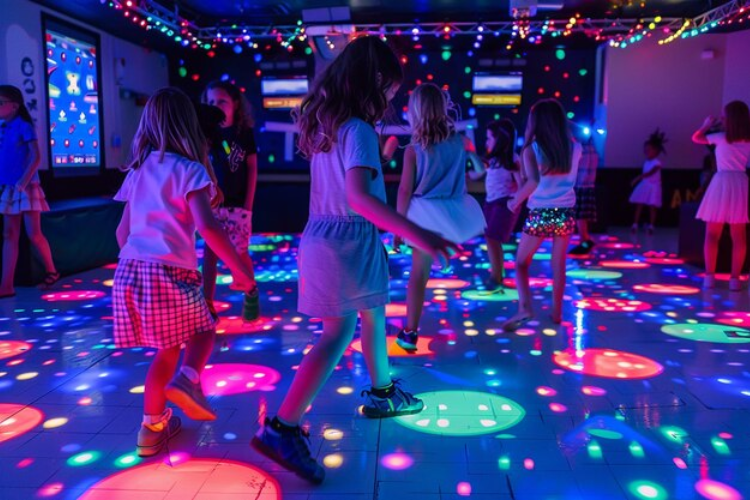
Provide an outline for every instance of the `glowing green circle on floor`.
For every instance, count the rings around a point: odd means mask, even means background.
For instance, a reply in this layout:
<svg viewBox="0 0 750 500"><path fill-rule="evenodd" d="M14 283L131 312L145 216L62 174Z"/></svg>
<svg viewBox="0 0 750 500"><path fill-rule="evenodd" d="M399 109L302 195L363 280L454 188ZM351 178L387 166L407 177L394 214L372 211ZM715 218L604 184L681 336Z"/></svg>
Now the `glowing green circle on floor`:
<svg viewBox="0 0 750 500"><path fill-rule="evenodd" d="M466 391L437 391L415 395L424 401L425 407L419 414L396 417L398 423L410 429L426 433L450 436L471 436L492 434L511 427L520 422L525 416L525 410L515 401L489 393Z"/></svg>
<svg viewBox="0 0 750 500"><path fill-rule="evenodd" d="M622 277L622 273L614 271L593 270L587 269L576 269L567 271L567 277L588 280L600 280L617 279Z"/></svg>
<svg viewBox="0 0 750 500"><path fill-rule="evenodd" d="M727 343L746 343L750 342L750 330L734 327L728 325L699 323L693 324L682 323L678 324L665 325L661 329L663 333L680 338L702 342Z"/></svg>
<svg viewBox="0 0 750 500"><path fill-rule="evenodd" d="M505 288L503 293L496 293L490 294L483 290L467 290L461 293L461 298L474 301L496 301L500 302L505 301L511 301L518 300L518 292L514 289Z"/></svg>

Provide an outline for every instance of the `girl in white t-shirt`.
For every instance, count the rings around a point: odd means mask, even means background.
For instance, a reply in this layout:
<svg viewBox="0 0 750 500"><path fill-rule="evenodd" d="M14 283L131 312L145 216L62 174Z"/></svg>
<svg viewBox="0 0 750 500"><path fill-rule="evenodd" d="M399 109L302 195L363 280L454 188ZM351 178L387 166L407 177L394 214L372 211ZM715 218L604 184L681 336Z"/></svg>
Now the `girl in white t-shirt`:
<svg viewBox="0 0 750 500"><path fill-rule="evenodd" d="M658 208L662 207L662 194L661 171L662 166L659 156L664 153L665 133L657 129L644 144L644 154L646 158L643 167L643 172L631 182L631 186L635 186L629 200L636 208L632 229L633 233L637 231L643 207L648 205L650 214L648 230L649 234L653 233Z"/></svg>
<svg viewBox="0 0 750 500"><path fill-rule="evenodd" d="M216 188L207 154L206 140L200 130L195 110L188 97L178 89L166 88L156 92L146 103L132 146L132 158L127 176L115 199L126 203L116 236L121 249L113 286L114 331L115 345L119 348L142 347L157 348L145 380L143 423L138 432L137 447L140 457L157 454L182 425L166 405L167 398L181 408L188 417L198 420L214 420L216 416L208 404L200 386L200 375L212 351L215 334L215 326L201 289L202 280L197 268L194 233L197 229L207 243L232 270L235 290L249 290L253 283L252 272L237 255L230 241L212 214L211 203ZM176 372L182 343L186 346L180 371Z"/></svg>
<svg viewBox="0 0 750 500"><path fill-rule="evenodd" d="M745 171L750 161L750 112L746 103L739 101L732 101L725 106L722 120L717 120L710 116L706 118L701 128L693 134L692 141L698 144L710 144L715 146L717 171L712 178L706 191L696 216L707 223L704 247L705 273L704 282L705 288L712 288L715 284L715 273L719 241L725 224L729 225L733 245L729 290L737 291L742 288L741 273L746 254L746 225L748 221L748 178Z"/></svg>

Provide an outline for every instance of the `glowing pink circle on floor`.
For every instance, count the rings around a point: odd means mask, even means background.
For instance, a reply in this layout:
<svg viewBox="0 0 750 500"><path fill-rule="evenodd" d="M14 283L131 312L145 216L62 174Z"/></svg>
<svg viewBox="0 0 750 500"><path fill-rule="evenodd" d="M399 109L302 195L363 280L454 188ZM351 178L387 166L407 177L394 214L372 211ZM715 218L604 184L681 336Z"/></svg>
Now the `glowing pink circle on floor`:
<svg viewBox="0 0 750 500"><path fill-rule="evenodd" d="M0 341L0 359L4 359L19 355L24 353L31 349L32 345L22 341L17 341L12 340L8 341Z"/></svg>
<svg viewBox="0 0 750 500"><path fill-rule="evenodd" d="M216 363L206 366L201 376L201 383L206 395L213 395L224 396L256 391L266 391L275 389L275 385L281 378L279 372L269 367L259 365L236 363Z"/></svg>
<svg viewBox="0 0 750 500"><path fill-rule="evenodd" d="M630 249L635 248L635 245L631 243L621 242L606 242L602 243L597 243L595 246L602 248L621 249Z"/></svg>
<svg viewBox="0 0 750 500"><path fill-rule="evenodd" d="M78 291L55 292L43 295L41 298L49 302L72 301L81 301L98 299L107 295L105 292L88 290L76 290Z"/></svg>
<svg viewBox="0 0 750 500"><path fill-rule="evenodd" d="M684 264L684 260L677 258L665 258L651 257L645 259L645 263L646 262L650 264L665 265L680 265Z"/></svg>
<svg viewBox="0 0 750 500"><path fill-rule="evenodd" d="M696 294L701 290L695 287L680 285L666 285L655 283L651 284L640 284L633 287L635 291L659 294L678 295Z"/></svg>
<svg viewBox="0 0 750 500"><path fill-rule="evenodd" d="M230 309L231 307L231 303L222 301L214 301L214 306L217 312L223 312Z"/></svg>
<svg viewBox="0 0 750 500"><path fill-rule="evenodd" d="M728 281L731 279L731 275L727 273L716 273L714 276L717 281ZM740 276L740 281L745 283L748 282L748 277L744 276ZM697 276L701 278L705 278L705 273L699 273Z"/></svg>
<svg viewBox="0 0 750 500"><path fill-rule="evenodd" d="M737 490L730 486L720 482L708 479L701 479L695 484L695 488L698 493L709 500L741 500L744 498Z"/></svg>
<svg viewBox="0 0 750 500"><path fill-rule="evenodd" d="M584 395L598 397L606 395L607 391L605 389L594 386L582 386L581 391Z"/></svg>
<svg viewBox="0 0 750 500"><path fill-rule="evenodd" d="M750 328L750 313L744 312L721 312L721 318L716 319L717 322L727 325L746 328Z"/></svg>
<svg viewBox="0 0 750 500"><path fill-rule="evenodd" d="M390 303L385 306L386 307L385 311L386 317L405 317L407 314L407 305L402 303Z"/></svg>
<svg viewBox="0 0 750 500"><path fill-rule="evenodd" d="M607 378L628 379L638 379L649 378L660 374L663 370L662 365L648 358L636 354L610 349L591 348L580 351L572 349L567 349L554 355L554 362L564 368L577 373Z"/></svg>
<svg viewBox="0 0 750 500"><path fill-rule="evenodd" d="M545 288L553 286L553 280L548 278L532 277L529 281L530 288ZM502 280L505 287L512 288L517 288L515 278L506 278Z"/></svg>
<svg viewBox="0 0 750 500"><path fill-rule="evenodd" d="M650 267L649 263L644 262L640 262L623 260L607 260L599 262L601 266L610 268L629 269L642 269Z"/></svg>
<svg viewBox="0 0 750 500"><path fill-rule="evenodd" d="M271 318L262 317L255 321L251 322L245 322L240 316L232 316L228 317L220 317L219 322L216 328L217 334L240 334L261 332L270 330L273 328L274 322Z"/></svg>
<svg viewBox="0 0 750 500"><path fill-rule="evenodd" d="M466 281L452 278L436 279L433 278L428 280L426 287L429 289L457 289L464 288L470 285L470 283Z"/></svg>
<svg viewBox="0 0 750 500"><path fill-rule="evenodd" d="M108 477L91 486L79 499L84 500L98 500L104 498L111 500L123 500L140 497L145 491L159 497L173 495L175 491L179 491L179 498L218 498L224 495L234 498L261 498L265 500L282 500L281 489L277 481L269 474L260 469L246 463L235 462L222 459L189 459L183 462L166 466L161 459L141 466L136 466Z"/></svg>
<svg viewBox="0 0 750 500"><path fill-rule="evenodd" d="M420 336L417 341L417 349L414 351L407 351L397 345L395 336L387 336L388 348L388 355L391 357L403 357L426 356L436 354L428 347L433 340L433 337L426 337ZM361 339L355 339L350 345L350 349L361 353L362 351Z"/></svg>
<svg viewBox="0 0 750 500"><path fill-rule="evenodd" d="M44 418L44 414L34 407L17 404L12 404L0 403L0 443L21 435L29 431L41 423Z"/></svg>
<svg viewBox="0 0 750 500"><path fill-rule="evenodd" d="M385 455L381 458L381 464L386 468L392 470L403 470L407 469L413 465L414 459L410 456L404 453L397 452Z"/></svg>
<svg viewBox="0 0 750 500"><path fill-rule="evenodd" d="M637 312L651 309L651 305L645 302L634 300L625 300L610 298L605 299L591 298L587 298L575 302L575 307L582 309L598 311L615 312Z"/></svg>

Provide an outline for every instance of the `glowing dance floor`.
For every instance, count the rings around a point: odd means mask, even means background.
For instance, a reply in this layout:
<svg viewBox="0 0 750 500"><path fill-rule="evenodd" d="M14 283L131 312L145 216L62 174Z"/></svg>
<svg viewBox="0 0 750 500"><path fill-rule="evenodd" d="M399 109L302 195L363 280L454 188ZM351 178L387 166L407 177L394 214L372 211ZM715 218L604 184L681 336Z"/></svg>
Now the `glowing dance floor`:
<svg viewBox="0 0 750 500"><path fill-rule="evenodd" d="M425 400L426 408L421 414L387 420L369 420L357 414L361 392L369 383L359 343L356 339L307 415L313 453L328 470L324 485L313 487L253 451L248 445L261 417L277 409L306 350L315 342L321 323L296 313L296 236L255 236L252 247L261 289L262 320L249 326L240 320L241 297L229 288L230 276L219 275L220 336L202 384L218 412L218 421L203 423L183 419L183 430L161 455L144 461L135 455L135 436L141 420L143 381L153 349L114 350L110 294L114 265L65 279L53 290L20 289L17 298L0 301L0 499L135 499L442 500L463 498L536 500L697 499L722 500L750 499L750 302L748 292L729 292L723 279L714 290L703 291L700 270L685 264L675 255L676 233L666 230L651 238L601 236L592 256L569 260L563 325L549 321L551 281L548 245L534 259L531 284L537 318L514 333L503 333L499 323L516 311L517 293L488 296L480 288L489 268L482 240L469 244L447 274L436 270L429 285L419 350L412 355L391 344L392 375ZM390 343L404 320L409 255L391 254L392 303L387 309Z"/></svg>

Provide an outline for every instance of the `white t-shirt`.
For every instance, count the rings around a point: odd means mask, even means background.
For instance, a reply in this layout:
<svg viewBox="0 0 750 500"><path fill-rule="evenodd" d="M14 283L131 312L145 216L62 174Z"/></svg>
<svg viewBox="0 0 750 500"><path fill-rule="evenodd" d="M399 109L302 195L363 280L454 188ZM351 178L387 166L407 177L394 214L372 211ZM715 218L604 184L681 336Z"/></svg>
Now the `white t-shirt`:
<svg viewBox="0 0 750 500"><path fill-rule="evenodd" d="M643 174L645 174L657 167L661 167L661 161L657 158L645 161L643 167ZM661 171L659 171L654 174L642 180L642 182L647 182L653 184L661 184Z"/></svg>
<svg viewBox="0 0 750 500"><path fill-rule="evenodd" d="M486 201L491 202L503 198L512 196L518 191L518 186L513 173L505 168L499 166L499 162L496 158L490 159L490 164L486 171L485 187L486 191Z"/></svg>
<svg viewBox="0 0 750 500"><path fill-rule="evenodd" d="M378 137L373 127L361 119L351 118L339 127L337 138L329 152L314 153L311 163L311 176L310 215L323 215L346 216L358 215L349 206L346 199L345 175L347 170L357 167L366 167L373 170L370 185L370 193L385 203L386 193L380 158Z"/></svg>
<svg viewBox="0 0 750 500"><path fill-rule="evenodd" d="M537 143L533 142L532 147L535 154L540 174L540 180L535 190L530 196L526 206L530 209L555 208L571 208L575 206L576 202L575 189L578 167L582 153L582 145L577 142L572 142L571 161L571 170L565 174L542 174L548 161Z"/></svg>
<svg viewBox="0 0 750 500"><path fill-rule="evenodd" d="M739 142L731 143L727 142L725 132L718 132L710 134L706 137L709 143L716 145L715 153L716 157L717 171L737 171L744 172L750 161L750 142Z"/></svg>
<svg viewBox="0 0 750 500"><path fill-rule="evenodd" d="M130 224L128 238L119 255L120 259L129 259L156 263L193 270L197 270L198 265L195 247L195 225L187 200L187 194L209 186L212 196L215 188L204 166L173 153L165 153L163 162L159 162L159 152L152 152L144 163L138 168L130 171L114 199L128 203L130 214Z"/></svg>

